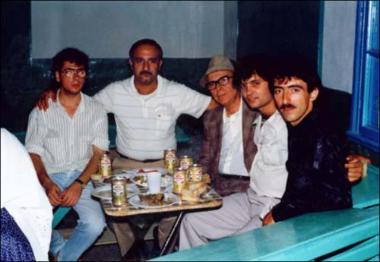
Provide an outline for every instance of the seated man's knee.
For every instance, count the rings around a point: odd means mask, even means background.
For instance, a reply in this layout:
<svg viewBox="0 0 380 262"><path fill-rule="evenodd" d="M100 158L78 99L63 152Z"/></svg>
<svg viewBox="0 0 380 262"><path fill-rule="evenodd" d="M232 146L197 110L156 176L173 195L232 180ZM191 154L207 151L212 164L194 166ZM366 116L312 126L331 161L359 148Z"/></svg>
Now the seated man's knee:
<svg viewBox="0 0 380 262"><path fill-rule="evenodd" d="M106 226L106 223L102 220L95 221L97 220L94 221L86 224L86 227L89 234L96 236L100 235L102 233Z"/></svg>

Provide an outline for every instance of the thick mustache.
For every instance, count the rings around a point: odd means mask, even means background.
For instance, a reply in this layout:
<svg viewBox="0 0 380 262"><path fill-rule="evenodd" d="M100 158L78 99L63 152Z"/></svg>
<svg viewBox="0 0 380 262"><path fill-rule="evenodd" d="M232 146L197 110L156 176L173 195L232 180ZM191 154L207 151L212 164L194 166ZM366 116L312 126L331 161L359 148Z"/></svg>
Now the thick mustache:
<svg viewBox="0 0 380 262"><path fill-rule="evenodd" d="M140 75L147 74L148 75L152 75L152 73L148 71L144 71L140 72Z"/></svg>
<svg viewBox="0 0 380 262"><path fill-rule="evenodd" d="M296 107L294 105L288 104L284 104L279 108L282 109L293 109Z"/></svg>

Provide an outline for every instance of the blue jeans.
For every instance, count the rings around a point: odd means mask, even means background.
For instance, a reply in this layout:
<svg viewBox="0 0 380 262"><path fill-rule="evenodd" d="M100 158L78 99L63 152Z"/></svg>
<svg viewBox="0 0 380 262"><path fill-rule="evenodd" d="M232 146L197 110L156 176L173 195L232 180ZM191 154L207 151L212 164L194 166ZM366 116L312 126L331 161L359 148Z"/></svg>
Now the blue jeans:
<svg viewBox="0 0 380 262"><path fill-rule="evenodd" d="M102 232L106 225L104 214L99 202L91 198L91 193L93 189L92 183L90 181L84 190L83 190L79 200L75 206L73 206L79 217L77 225L68 240L64 239L57 230L53 230L52 238L50 248L51 253L56 257L58 261L76 261L84 252L87 249L91 246ZM49 174L49 176L59 187L62 191L71 185L74 181L80 175L80 171L75 170L67 173L57 173Z"/></svg>

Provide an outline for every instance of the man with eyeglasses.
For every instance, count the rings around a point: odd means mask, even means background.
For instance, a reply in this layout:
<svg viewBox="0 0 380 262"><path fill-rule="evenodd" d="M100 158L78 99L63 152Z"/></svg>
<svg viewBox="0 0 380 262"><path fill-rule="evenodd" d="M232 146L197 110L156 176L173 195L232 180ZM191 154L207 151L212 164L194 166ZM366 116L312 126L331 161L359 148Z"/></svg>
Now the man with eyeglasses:
<svg viewBox="0 0 380 262"><path fill-rule="evenodd" d="M288 153L288 133L286 124L281 115L277 110L269 85L273 78L272 65L268 56L255 56L240 59L236 76L237 82L241 84L242 96L251 109L257 110L260 114L253 117L253 121L245 124L246 119L237 121L229 126L230 130L225 128L225 122L215 120L218 108L205 113L205 125L207 125L203 150L210 151L206 156L209 162L203 161L208 165L217 159L222 162L223 150L223 144L228 139L220 138L234 131L239 135L234 137L228 145L226 151L233 153L229 167L242 166L243 159L241 134L248 133L247 128L252 135L250 139L251 146L254 142L253 160L247 170L250 176L247 190L225 196L223 200L223 206L219 209L210 211L196 212L186 215L181 224L179 249L187 249L204 244L211 240L214 240L243 233L262 226L263 220L271 209L280 202L281 198L285 191L288 174L286 164ZM227 108L231 107L239 92L234 91L230 79L233 75L233 67L228 62L228 58L222 57L213 57L210 62L209 68L202 80L210 90L215 99L225 106L223 118L229 117ZM359 167L362 171L362 164L356 162L348 168L348 178L352 170ZM222 142L213 152L210 145L216 145L218 140ZM235 112L239 112L239 104L234 106ZM219 163L219 169L223 171L224 163ZM354 177L350 182L355 182L358 178ZM214 178L218 179L218 175L214 173ZM235 168L232 172L240 172ZM352 159L346 163L351 164ZM240 151L233 148L239 148L240 145ZM219 109L221 114L223 109Z"/></svg>
<svg viewBox="0 0 380 262"><path fill-rule="evenodd" d="M210 59L207 71L201 79L199 84L208 88L213 98L221 105L213 110L207 111L203 118L204 133L201 153L199 161L205 170L211 177L213 185L218 193L224 196L238 192L243 192L248 188L250 179L249 174L254 156L257 150L253 140L253 123L260 113L249 109L242 99L239 88L234 82L234 67L230 60L226 57L221 55L216 55Z"/></svg>
<svg viewBox="0 0 380 262"><path fill-rule="evenodd" d="M46 191L50 203L54 206L66 206L73 207L79 217L78 223L68 240L64 239L57 230L53 231L50 247L50 251L57 261L76 261L88 247L90 247L102 232L105 226L105 218L99 202L90 198L93 187L89 181L92 174L98 171L98 160L104 152L108 150L108 129L106 112L99 103L81 92L86 79L88 67L88 56L80 50L73 48L65 48L53 57L52 72L58 88L56 101L51 103L48 112L41 111L36 108L30 113L25 144L37 173L39 181Z"/></svg>
<svg viewBox="0 0 380 262"><path fill-rule="evenodd" d="M175 149L177 145L175 135L175 126L177 118L182 114L188 114L197 118L203 114L206 109L215 107L215 103L211 98L183 85L167 79L159 75L162 64L163 50L157 42L151 39L142 39L135 42L129 50L129 62L133 75L129 78L111 83L95 95L94 99L101 103L108 113L114 113L117 128L116 145L117 153L113 160L112 165L114 169L121 169L155 167L163 167L163 150L168 149ZM123 257L134 243L135 237L127 222L111 222ZM160 223L158 231L159 243L161 247L175 219L171 219L164 223ZM47 109L47 98L41 98L37 105L41 108Z"/></svg>

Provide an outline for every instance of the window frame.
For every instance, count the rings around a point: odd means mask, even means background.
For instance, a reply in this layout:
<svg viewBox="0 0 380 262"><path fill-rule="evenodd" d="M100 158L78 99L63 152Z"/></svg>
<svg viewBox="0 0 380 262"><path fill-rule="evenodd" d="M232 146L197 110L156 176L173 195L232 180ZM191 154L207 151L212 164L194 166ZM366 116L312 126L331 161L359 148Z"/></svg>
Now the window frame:
<svg viewBox="0 0 380 262"><path fill-rule="evenodd" d="M370 75L366 70L370 60L367 56L370 52L372 56L379 58L378 49L377 52L377 56L372 54L371 50L367 50L368 37L370 36L369 20L370 10L370 1L358 1L357 6L356 31L356 35L354 65L353 88L350 130L347 132L349 139L379 153L379 127L376 128L367 125L368 119L370 116L367 109L369 103L371 103L370 91L376 88L376 85L369 86L366 81ZM374 70L372 69L372 73L379 74ZM379 118L379 109L377 109L378 117ZM379 15L377 12L377 18ZM377 124L379 125L379 119Z"/></svg>

